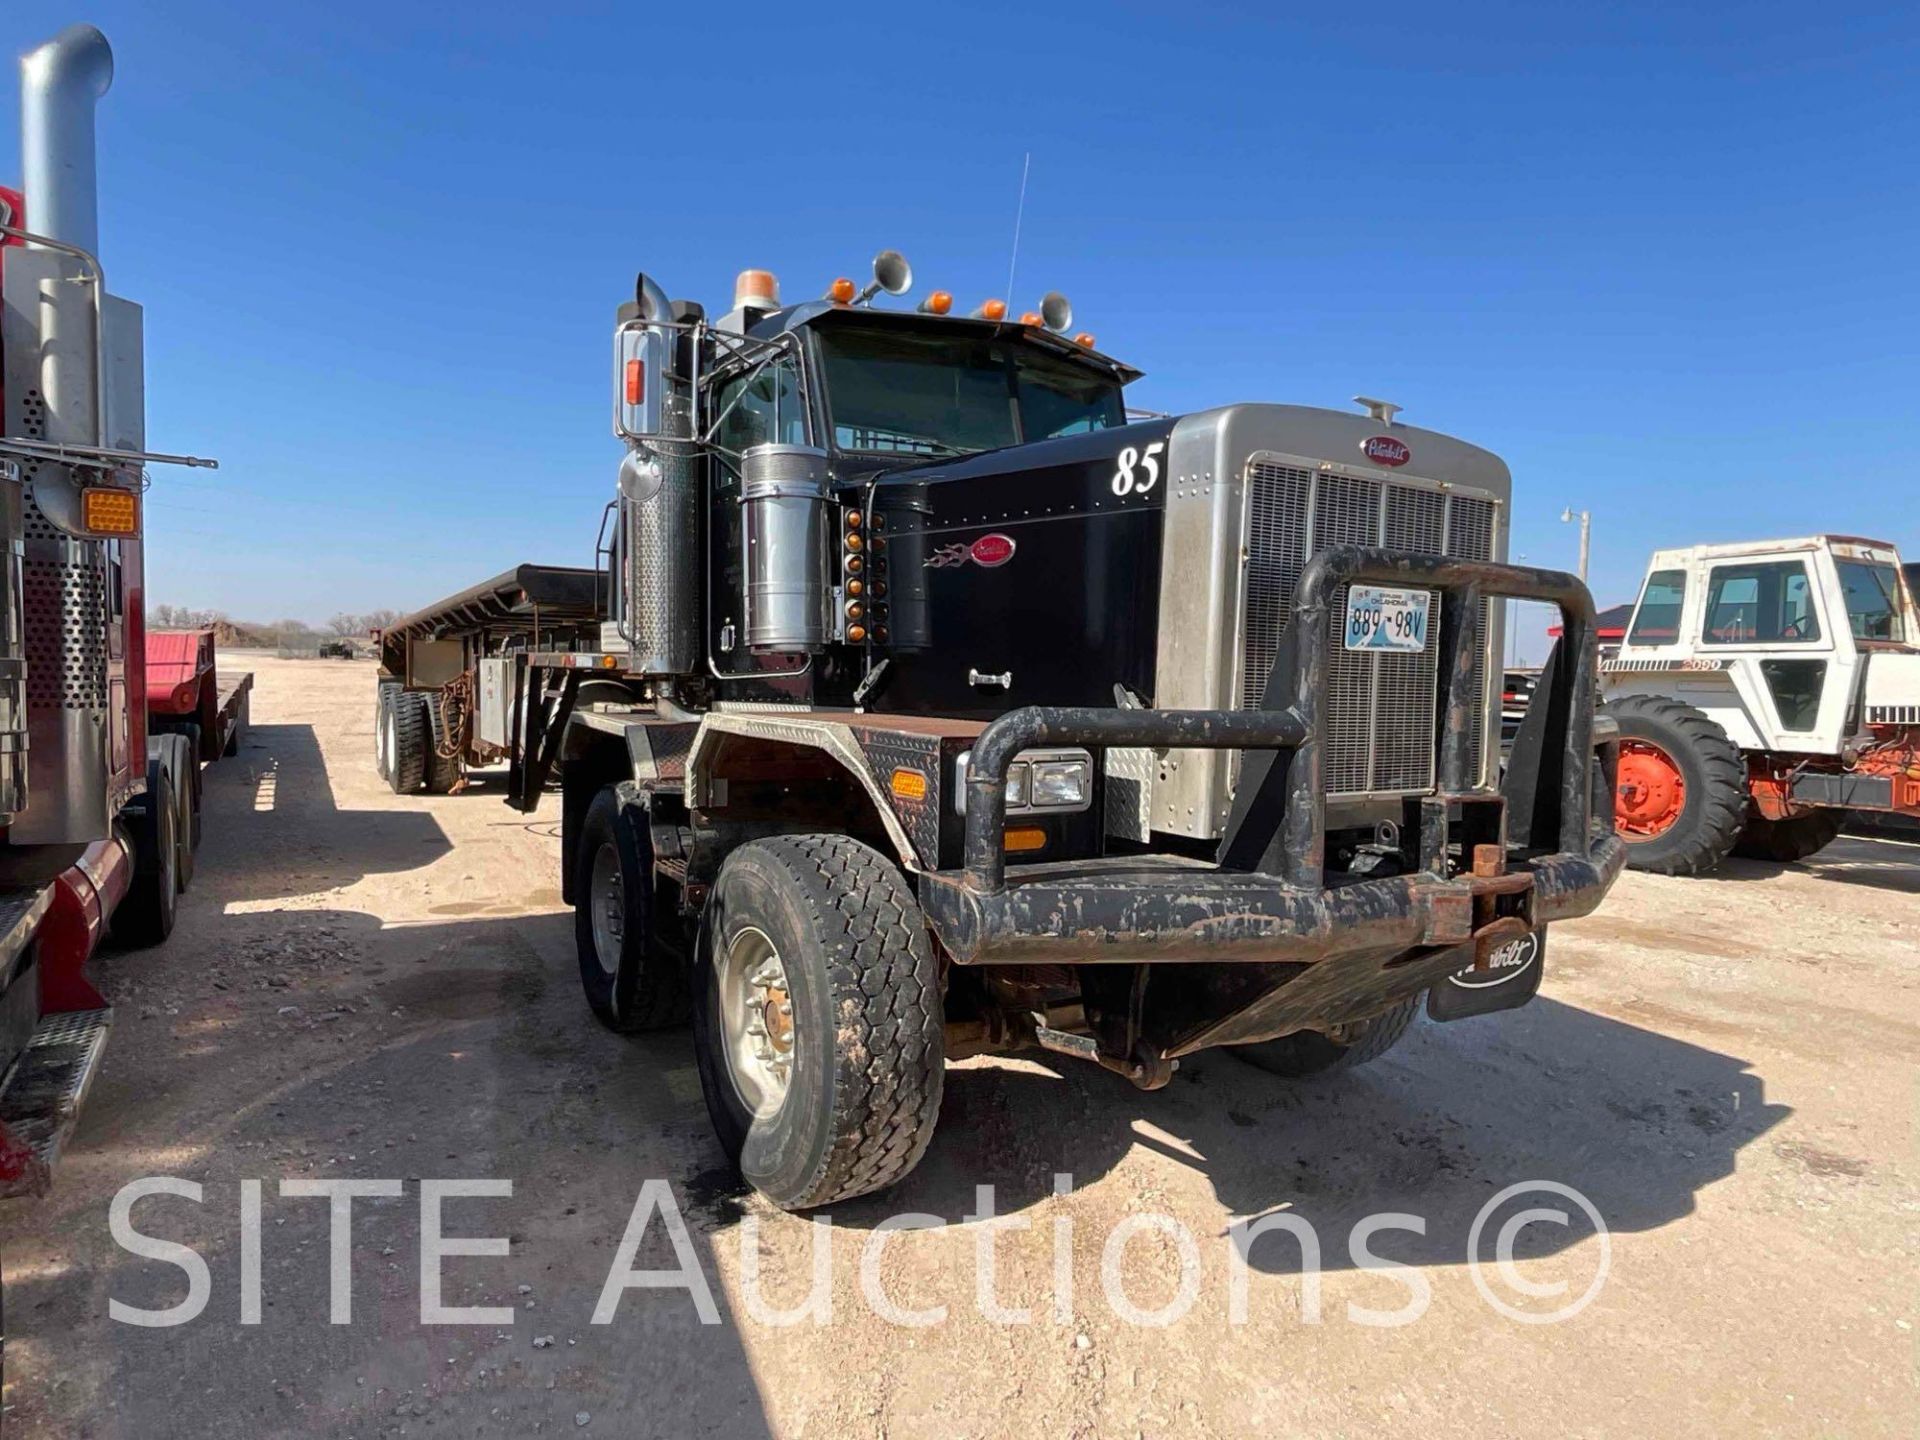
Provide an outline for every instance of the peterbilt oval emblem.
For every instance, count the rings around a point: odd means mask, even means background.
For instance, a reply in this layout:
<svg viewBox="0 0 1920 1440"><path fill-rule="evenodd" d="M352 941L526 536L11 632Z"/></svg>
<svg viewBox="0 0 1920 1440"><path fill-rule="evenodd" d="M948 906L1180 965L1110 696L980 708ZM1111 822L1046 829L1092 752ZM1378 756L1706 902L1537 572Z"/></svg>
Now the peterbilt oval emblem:
<svg viewBox="0 0 1920 1440"><path fill-rule="evenodd" d="M1377 464L1395 468L1407 464L1411 457L1411 452L1407 445L1392 436L1376 435L1362 441L1360 447L1366 458Z"/></svg>
<svg viewBox="0 0 1920 1440"><path fill-rule="evenodd" d="M1015 552L1016 544L1012 538L998 532L979 537L969 548L969 556L974 563L986 568L995 568L1008 562Z"/></svg>

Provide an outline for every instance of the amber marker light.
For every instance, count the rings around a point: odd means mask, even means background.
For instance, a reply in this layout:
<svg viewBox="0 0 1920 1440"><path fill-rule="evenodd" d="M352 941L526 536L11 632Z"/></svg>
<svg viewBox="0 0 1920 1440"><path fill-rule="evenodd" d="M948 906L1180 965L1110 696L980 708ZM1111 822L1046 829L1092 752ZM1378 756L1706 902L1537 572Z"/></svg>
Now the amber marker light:
<svg viewBox="0 0 1920 1440"><path fill-rule="evenodd" d="M1082 332L1074 336L1074 342L1081 347L1090 349L1094 347L1096 338L1092 333Z"/></svg>
<svg viewBox="0 0 1920 1440"><path fill-rule="evenodd" d="M928 791L928 782L926 776L920 772L903 768L896 768L892 773L890 779L890 788L895 795L908 800L920 801L925 799Z"/></svg>
<svg viewBox="0 0 1920 1440"><path fill-rule="evenodd" d="M1039 327L1045 325L1041 313L1029 311L1022 314L1021 319L1021 324L1026 326Z"/></svg>
<svg viewBox="0 0 1920 1440"><path fill-rule="evenodd" d="M82 490L82 524L87 531L103 535L130 536L138 534L140 527L140 499L136 492L115 487L89 487Z"/></svg>
<svg viewBox="0 0 1920 1440"><path fill-rule="evenodd" d="M829 288L828 297L837 304L850 304L857 296L857 288L851 278L839 277L834 280Z"/></svg>
<svg viewBox="0 0 1920 1440"><path fill-rule="evenodd" d="M1044 828L1036 826L1009 827L1005 830L1003 844L1006 852L1023 853L1037 851L1045 848L1048 838L1047 832Z"/></svg>
<svg viewBox="0 0 1920 1440"><path fill-rule="evenodd" d="M980 318L992 321L1000 321L1005 318L1007 311L1006 303L1002 300L995 298L984 301L973 313L973 318Z"/></svg>

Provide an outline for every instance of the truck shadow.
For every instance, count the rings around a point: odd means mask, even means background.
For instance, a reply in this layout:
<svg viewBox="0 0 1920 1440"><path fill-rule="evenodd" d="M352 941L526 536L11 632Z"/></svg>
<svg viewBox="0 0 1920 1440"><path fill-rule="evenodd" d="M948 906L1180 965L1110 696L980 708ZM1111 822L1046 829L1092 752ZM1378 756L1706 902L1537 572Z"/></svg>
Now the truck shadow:
<svg viewBox="0 0 1920 1440"><path fill-rule="evenodd" d="M1356 1222L1378 1212L1403 1212L1424 1218L1426 1234L1392 1233L1374 1241L1377 1252L1414 1265L1462 1263L1473 1218L1495 1192L1518 1181L1551 1180L1586 1194L1613 1232L1654 1230L1692 1213L1700 1190L1733 1173L1738 1152L1791 1113L1765 1099L1764 1082L1741 1059L1542 997L1520 1011L1440 1027L1422 1020L1393 1054L1364 1069L1319 1081L1283 1081L1216 1050L1186 1061L1167 1090L1144 1095L1090 1068L970 1063L950 1069L941 1129L919 1171L882 1198L836 1209L840 1224L874 1223L895 1210L926 1210L955 1221L974 1209L974 1186L993 1183L1000 1213L1018 1211L1052 1194L1054 1171L1072 1173L1076 1187L1097 1181L1135 1151L1149 1157L1147 1174L1170 1167L1200 1174L1236 1219L1285 1210L1309 1222L1321 1240L1324 1269L1351 1268L1348 1239ZM1520 1232L1515 1255L1548 1253L1582 1242L1592 1231L1577 1215L1573 1226L1532 1225ZM1253 1267L1290 1270L1300 1265L1299 1244L1282 1237L1254 1247ZM1152 1183L1173 1192L1178 1176Z"/></svg>
<svg viewBox="0 0 1920 1440"><path fill-rule="evenodd" d="M348 909L232 911L201 903L196 883L172 941L104 979L129 991L103 1073L53 1192L6 1215L9 1435L274 1436L418 1432L475 1435L575 1432L577 1415L592 1416L593 1433L768 1435L764 1406L720 1278L716 1236L739 1218L704 1116L687 1033L619 1037L595 1025L579 999L568 912L411 924ZM626 1291L608 1325L591 1320L643 1182L658 1177L672 1187L718 1317L703 1325L687 1289ZM110 1322L108 1300L151 1309L177 1305L186 1290L179 1267L134 1256L109 1238L108 1201L122 1184L147 1174L172 1174L204 1186L200 1203L164 1196L140 1202L138 1228L195 1247L212 1273L212 1296L199 1317L164 1330ZM509 1238L507 1255L443 1259L444 1305L504 1307L504 1320L429 1324L421 1316L422 1176L508 1180L510 1195L445 1201L444 1234ZM398 1180L399 1196L357 1198L352 1215L351 1324L329 1325L329 1208L324 1201L280 1195L287 1177ZM240 1182L263 1181L262 1311L257 1327L241 1322ZM655 1214L634 1267L672 1270L677 1259Z"/></svg>
<svg viewBox="0 0 1920 1440"><path fill-rule="evenodd" d="M223 900L271 900L349 885L368 875L399 873L428 865L452 848L443 828L427 809L396 797L396 808L355 810L340 807L328 778L326 763L311 725L265 724L250 727L237 754L203 769L203 812L272 814L277 822L248 828L247 844L223 847L216 863L201 865L194 880L194 894L204 890Z"/></svg>
<svg viewBox="0 0 1920 1440"><path fill-rule="evenodd" d="M1821 881L1866 887L1894 893L1920 894L1920 843L1899 839L1843 834L1815 855L1801 862L1785 863L1729 858L1709 877L1714 880L1763 881L1788 873L1807 874Z"/></svg>

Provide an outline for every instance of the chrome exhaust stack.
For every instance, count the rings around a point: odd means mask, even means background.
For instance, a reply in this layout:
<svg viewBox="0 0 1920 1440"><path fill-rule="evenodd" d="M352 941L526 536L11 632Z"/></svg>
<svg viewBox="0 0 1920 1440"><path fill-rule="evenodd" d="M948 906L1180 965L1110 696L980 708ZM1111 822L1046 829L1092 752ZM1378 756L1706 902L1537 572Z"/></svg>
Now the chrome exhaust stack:
<svg viewBox="0 0 1920 1440"><path fill-rule="evenodd" d="M22 94L21 132L23 184L34 232L97 256L99 247L95 120L97 101L107 93L114 76L113 53L104 35L90 24L74 24L26 54L20 61Z"/></svg>

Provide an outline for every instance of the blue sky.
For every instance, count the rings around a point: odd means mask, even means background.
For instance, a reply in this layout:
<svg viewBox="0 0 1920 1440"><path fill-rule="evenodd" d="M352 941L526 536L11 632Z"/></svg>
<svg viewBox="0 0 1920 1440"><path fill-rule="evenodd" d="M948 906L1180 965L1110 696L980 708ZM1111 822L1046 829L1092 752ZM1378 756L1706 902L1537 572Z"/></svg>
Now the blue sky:
<svg viewBox="0 0 1920 1440"><path fill-rule="evenodd" d="M1060 287L1104 348L1145 368L1134 403L1171 412L1255 399L1342 406L1356 392L1398 400L1408 422L1458 434L1502 453L1515 472L1514 552L1571 569L1577 541L1563 505L1594 512L1593 586L1601 603L1629 597L1653 545L1834 529L1885 536L1920 554L1915 454L1920 373L1919 18L1913 8L1784 5L1126 6L465 5L13 2L4 34L16 52L76 18L99 23L117 48L118 77L101 110L103 258L114 289L147 306L149 443L221 458L219 473L156 470L150 508L150 598L263 619L417 605L523 559L585 564L619 452L606 430L610 314L638 267L719 309L739 267L767 266L800 298L891 244L965 304L1003 291L1023 154L1033 154L1014 304ZM17 120L0 105L0 174L17 177Z"/></svg>

